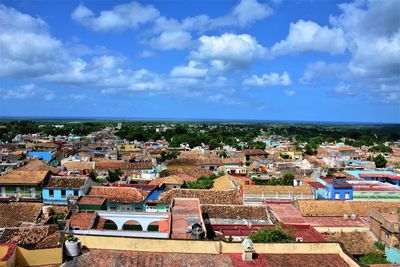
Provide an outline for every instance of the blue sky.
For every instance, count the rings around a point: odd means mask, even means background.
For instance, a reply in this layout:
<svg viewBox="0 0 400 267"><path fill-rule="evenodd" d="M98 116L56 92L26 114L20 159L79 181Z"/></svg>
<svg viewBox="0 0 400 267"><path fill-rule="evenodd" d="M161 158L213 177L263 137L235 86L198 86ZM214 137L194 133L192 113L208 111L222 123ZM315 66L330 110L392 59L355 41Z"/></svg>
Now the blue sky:
<svg viewBox="0 0 400 267"><path fill-rule="evenodd" d="M323 121L367 122L400 122L400 1L320 1L242 0L235 1L2 1L0 5L0 116L39 116L228 119Z"/></svg>

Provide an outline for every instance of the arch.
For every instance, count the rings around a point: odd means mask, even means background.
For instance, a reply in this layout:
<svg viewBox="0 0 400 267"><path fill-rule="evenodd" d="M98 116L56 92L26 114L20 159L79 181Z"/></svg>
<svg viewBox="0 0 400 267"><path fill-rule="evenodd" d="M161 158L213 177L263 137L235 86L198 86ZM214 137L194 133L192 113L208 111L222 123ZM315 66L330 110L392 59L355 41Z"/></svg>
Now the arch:
<svg viewBox="0 0 400 267"><path fill-rule="evenodd" d="M143 231L142 225L137 221L135 220L129 220L125 222L122 227L122 230L137 231Z"/></svg>
<svg viewBox="0 0 400 267"><path fill-rule="evenodd" d="M152 231L156 232L160 229L159 228L160 221L155 221L151 223L150 223L147 228L147 231Z"/></svg>
<svg viewBox="0 0 400 267"><path fill-rule="evenodd" d="M118 230L118 226L117 225L114 221L110 220L105 220L103 227L104 230Z"/></svg>

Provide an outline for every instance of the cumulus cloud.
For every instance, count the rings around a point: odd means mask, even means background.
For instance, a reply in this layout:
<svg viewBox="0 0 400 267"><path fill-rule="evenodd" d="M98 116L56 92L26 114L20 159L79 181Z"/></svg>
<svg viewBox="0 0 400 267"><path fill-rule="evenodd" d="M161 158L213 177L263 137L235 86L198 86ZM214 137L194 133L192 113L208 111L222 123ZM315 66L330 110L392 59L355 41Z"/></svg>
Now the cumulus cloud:
<svg viewBox="0 0 400 267"><path fill-rule="evenodd" d="M191 57L202 60L206 60L215 70L222 71L226 71L244 69L257 60L264 57L266 53L266 49L258 43L255 38L247 34L238 35L234 34L224 34L220 36L207 36L203 35L199 39L200 44L197 50L191 53Z"/></svg>
<svg viewBox="0 0 400 267"><path fill-rule="evenodd" d="M327 52L331 54L337 54L342 53L345 51L347 43L345 39L343 30L340 28L330 28L326 26L321 26L314 22L300 20L295 23L291 23L288 36L283 40L277 43L271 48L271 52L275 55L280 55L310 51L323 52Z"/></svg>
<svg viewBox="0 0 400 267"><path fill-rule="evenodd" d="M272 8L266 4L264 3L259 3L258 1L254 0L242 0L233 10L232 15L237 18L237 20L240 26L245 26L250 24L256 21L264 18L272 14L273 12Z"/></svg>
<svg viewBox="0 0 400 267"><path fill-rule="evenodd" d="M207 74L208 70L200 65L198 62L194 61L190 61L187 66L178 66L173 68L171 72L171 76L174 77L181 77L200 78L205 77Z"/></svg>
<svg viewBox="0 0 400 267"><path fill-rule="evenodd" d="M332 90L335 94L342 95L348 95L365 94L369 99L378 100L387 103L395 103L399 93L395 88L399 88L398 79L400 72L400 32L398 11L400 8L400 2L395 0L381 1L366 0L342 4L338 5L341 11L339 15L330 17L330 22L333 29L338 29L342 32L341 37L345 39L350 56L350 60L339 63L332 63L318 62L312 63L307 66L301 81L305 84L326 83L327 79L336 79L340 83Z"/></svg>
<svg viewBox="0 0 400 267"><path fill-rule="evenodd" d="M157 37L155 37L150 40L150 44L153 48L161 50L180 50L190 46L192 39L191 35L189 32L181 31L167 31L162 33Z"/></svg>
<svg viewBox="0 0 400 267"><path fill-rule="evenodd" d="M33 84L26 84L13 89L6 89L0 88L0 94L1 98L6 99L14 99L21 100L37 96L41 97L47 101L49 101L55 98L55 94L51 91L44 89L40 88Z"/></svg>
<svg viewBox="0 0 400 267"><path fill-rule="evenodd" d="M287 72L285 72L280 75L281 74L277 73L264 74L261 76L254 75L248 78L243 81L243 85L248 86L262 87L273 86L288 86L292 84L291 78Z"/></svg>
<svg viewBox="0 0 400 267"><path fill-rule="evenodd" d="M130 3L117 5L110 10L102 10L97 17L94 12L81 3L74 11L71 16L73 20L95 31L119 31L131 28L137 28L139 25L151 22L159 16L159 11L151 5L144 5L134 1Z"/></svg>

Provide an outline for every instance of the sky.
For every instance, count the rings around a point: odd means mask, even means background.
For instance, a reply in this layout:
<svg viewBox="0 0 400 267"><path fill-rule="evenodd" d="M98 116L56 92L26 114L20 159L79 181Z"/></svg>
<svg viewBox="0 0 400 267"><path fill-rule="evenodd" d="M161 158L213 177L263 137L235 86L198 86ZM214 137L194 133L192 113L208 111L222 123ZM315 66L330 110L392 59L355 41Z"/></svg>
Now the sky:
<svg viewBox="0 0 400 267"><path fill-rule="evenodd" d="M0 116L82 117L214 119L358 122L400 122L400 0L373 1L271 0L212 1L186 0L130 1L38 1L0 1Z"/></svg>

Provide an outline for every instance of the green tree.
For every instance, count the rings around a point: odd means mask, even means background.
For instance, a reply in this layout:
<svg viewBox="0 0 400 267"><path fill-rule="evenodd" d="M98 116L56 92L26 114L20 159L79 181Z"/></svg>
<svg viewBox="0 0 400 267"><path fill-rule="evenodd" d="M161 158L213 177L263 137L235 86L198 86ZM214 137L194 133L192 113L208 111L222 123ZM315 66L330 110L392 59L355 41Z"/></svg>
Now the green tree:
<svg viewBox="0 0 400 267"><path fill-rule="evenodd" d="M375 264L384 264L389 263L386 259L381 253L371 252L359 258L361 263L366 265Z"/></svg>
<svg viewBox="0 0 400 267"><path fill-rule="evenodd" d="M92 181L96 181L97 179L97 172L96 174L95 169L94 171L93 169L89 171L89 176Z"/></svg>
<svg viewBox="0 0 400 267"><path fill-rule="evenodd" d="M289 231L285 231L281 229L282 228L278 225L275 227L266 227L258 231L253 232L249 234L249 238L255 243L265 243L284 242L292 242L295 240L294 238Z"/></svg>
<svg viewBox="0 0 400 267"><path fill-rule="evenodd" d="M219 141L215 139L211 139L208 144L210 149L212 149L212 150L216 148L220 147L220 142L217 142Z"/></svg>
<svg viewBox="0 0 400 267"><path fill-rule="evenodd" d="M386 167L387 161L380 153L379 155L375 157L374 161L375 161L376 168L382 168Z"/></svg>
<svg viewBox="0 0 400 267"><path fill-rule="evenodd" d="M119 169L114 170L116 171L108 170L108 175L106 179L108 182L113 183L120 180L120 176L124 173Z"/></svg>

